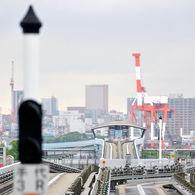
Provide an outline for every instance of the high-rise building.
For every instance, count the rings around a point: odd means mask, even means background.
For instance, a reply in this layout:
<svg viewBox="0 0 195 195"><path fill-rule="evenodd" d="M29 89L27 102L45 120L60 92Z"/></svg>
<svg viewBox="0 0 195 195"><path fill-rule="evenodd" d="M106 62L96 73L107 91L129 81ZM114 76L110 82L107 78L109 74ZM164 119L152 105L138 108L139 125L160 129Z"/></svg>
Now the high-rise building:
<svg viewBox="0 0 195 195"><path fill-rule="evenodd" d="M58 99L57 99L53 96L50 98L43 98L41 99L42 103L42 108L45 113L45 114L50 115L58 115Z"/></svg>
<svg viewBox="0 0 195 195"><path fill-rule="evenodd" d="M19 106L23 99L23 91L18 91L14 90L13 92L12 90L12 101L11 108L12 112L16 111L14 112L17 113L17 108L18 110Z"/></svg>
<svg viewBox="0 0 195 195"><path fill-rule="evenodd" d="M89 110L101 110L108 111L108 85L87 85L86 88L86 98L85 96L86 104L86 109Z"/></svg>
<svg viewBox="0 0 195 195"><path fill-rule="evenodd" d="M137 101L136 98L127 98L127 114L129 118L129 123L131 120L131 105L137 105ZM134 109L134 115L136 116L137 122L138 124L143 125L142 123L143 123L144 112L142 111L140 111L136 109ZM148 133L147 131L146 133Z"/></svg>
<svg viewBox="0 0 195 195"><path fill-rule="evenodd" d="M51 111L52 115L59 115L58 106L58 101L53 95L51 98Z"/></svg>
<svg viewBox="0 0 195 195"><path fill-rule="evenodd" d="M131 112L131 106L133 103L135 101L135 104L136 106L137 100L136 102L135 99L136 98L127 98L127 114L129 114L130 116Z"/></svg>
<svg viewBox="0 0 195 195"><path fill-rule="evenodd" d="M182 135L186 136L190 136L190 135L195 133L195 98L183 98L183 96L182 94L174 95L174 94L170 96L168 100L168 104L169 108L173 108L175 109L175 113L168 117L167 122L166 131L166 135L168 138L171 134L176 139L180 137L181 128L183 132Z"/></svg>

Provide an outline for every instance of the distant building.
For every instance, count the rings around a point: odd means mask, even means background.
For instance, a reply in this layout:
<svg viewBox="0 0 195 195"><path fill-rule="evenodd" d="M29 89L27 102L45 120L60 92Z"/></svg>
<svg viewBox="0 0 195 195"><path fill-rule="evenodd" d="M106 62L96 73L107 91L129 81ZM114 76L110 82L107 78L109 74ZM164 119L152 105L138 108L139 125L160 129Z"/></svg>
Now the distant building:
<svg viewBox="0 0 195 195"><path fill-rule="evenodd" d="M73 110L75 111L61 111L59 112L59 116L62 116L67 119L67 123L70 124L72 121L77 120L82 118L83 114L80 114L78 110Z"/></svg>
<svg viewBox="0 0 195 195"><path fill-rule="evenodd" d="M108 85L88 85L87 84L85 94L86 92L85 101L86 109L91 110L103 110L107 112L108 110Z"/></svg>
<svg viewBox="0 0 195 195"><path fill-rule="evenodd" d="M84 121L80 119L75 119L77 120L73 120L69 123L70 127L70 132L72 132L77 131L81 133L85 133L85 122Z"/></svg>
<svg viewBox="0 0 195 195"><path fill-rule="evenodd" d="M65 134L69 132L69 128L68 128L69 126L67 122L67 118L64 116L53 116L53 121L55 128L55 132L56 132L55 134L61 135Z"/></svg>
<svg viewBox="0 0 195 195"><path fill-rule="evenodd" d="M53 95L51 98L51 111L52 115L58 115L59 114L58 107L58 99L56 99Z"/></svg>
<svg viewBox="0 0 195 195"><path fill-rule="evenodd" d="M2 127L3 126L2 123L2 108L0 106L0 134L1 134L3 130Z"/></svg>
<svg viewBox="0 0 195 195"><path fill-rule="evenodd" d="M85 113L85 107L67 107L67 111L79 111L79 113Z"/></svg>
<svg viewBox="0 0 195 195"><path fill-rule="evenodd" d="M89 109L91 110L86 109L85 113L85 117L87 118L91 118L92 119L92 123L95 124L97 124L98 118L102 118L102 115L103 117L106 113L106 111L105 110L95 109Z"/></svg>
<svg viewBox="0 0 195 195"><path fill-rule="evenodd" d="M18 111L19 106L23 99L23 91L18 91L14 90L13 92L12 90L12 100L11 109L13 113L14 111L17 115L17 109Z"/></svg>
<svg viewBox="0 0 195 195"><path fill-rule="evenodd" d="M135 102L135 106L137 101L135 101L135 99L137 98L127 98L127 114L129 114L130 116L131 112L131 105L133 104L134 100Z"/></svg>
<svg viewBox="0 0 195 195"><path fill-rule="evenodd" d="M53 96L50 98L42 98L42 108L45 114L50 115L59 115L58 106L58 99L57 99Z"/></svg>
<svg viewBox="0 0 195 195"><path fill-rule="evenodd" d="M129 116L126 116L130 118L129 119L128 121L131 122L131 105L137 105L137 101L136 98L127 98L127 115ZM138 124L142 125L143 123L144 112L142 111L137 110L139 109L134 109L134 113L136 117L137 121ZM146 134L148 133L147 131Z"/></svg>
<svg viewBox="0 0 195 195"><path fill-rule="evenodd" d="M183 95L181 94L174 95L174 94L170 96L168 100L168 104L169 108L173 108L175 109L175 113L170 116L168 116L166 128L166 136L169 137L170 137L170 135L174 136L174 139L178 139L180 136L180 132L182 128L183 134L181 135L186 136L195 135L195 98L183 98Z"/></svg>

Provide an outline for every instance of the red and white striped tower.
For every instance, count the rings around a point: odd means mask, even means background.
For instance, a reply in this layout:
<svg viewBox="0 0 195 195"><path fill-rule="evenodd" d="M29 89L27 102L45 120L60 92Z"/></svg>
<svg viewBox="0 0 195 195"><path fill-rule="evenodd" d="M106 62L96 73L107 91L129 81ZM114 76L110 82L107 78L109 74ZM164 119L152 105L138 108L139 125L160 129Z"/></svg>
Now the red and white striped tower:
<svg viewBox="0 0 195 195"><path fill-rule="evenodd" d="M146 127L146 123L147 113L148 112L144 111L144 118L143 123L143 127ZM145 135L144 133L143 140L143 148L145 143L145 141L144 143Z"/></svg>
<svg viewBox="0 0 195 195"><path fill-rule="evenodd" d="M137 92L137 106L138 110L142 109L142 92L141 79L141 75L140 64L140 60L139 58L141 54L139 53L134 53L131 55L135 57L135 62L136 68L135 66L136 70L136 76Z"/></svg>
<svg viewBox="0 0 195 195"><path fill-rule="evenodd" d="M164 140L165 134L166 122L167 116L168 106L166 105L164 105L164 116L162 128L162 147L164 150Z"/></svg>
<svg viewBox="0 0 195 195"><path fill-rule="evenodd" d="M154 111L155 113L154 109L151 109L151 149L155 148L154 147Z"/></svg>
<svg viewBox="0 0 195 195"><path fill-rule="evenodd" d="M136 118L134 112L134 108L136 108L141 111L144 111L144 117L143 126L145 126L147 121L146 122L146 117L149 112L151 116L150 120L151 126L151 148L155 147L154 146L154 139L158 138L154 136L154 121L156 118L156 122L159 123L158 117L157 116L157 112L164 112L164 117L162 131L162 148L164 148L164 144L165 130L166 126L167 112L173 112L174 114L175 110L173 109L169 109L167 104L159 102L161 103L152 102L147 94L143 86L142 88L141 81L141 77L140 62L139 58L141 54L139 53L133 53L135 54L131 54L135 57L136 71L136 76L137 94L137 105L131 105L131 122L133 123ZM148 100L145 102L141 100L143 100L142 93L144 94L144 98L145 96Z"/></svg>

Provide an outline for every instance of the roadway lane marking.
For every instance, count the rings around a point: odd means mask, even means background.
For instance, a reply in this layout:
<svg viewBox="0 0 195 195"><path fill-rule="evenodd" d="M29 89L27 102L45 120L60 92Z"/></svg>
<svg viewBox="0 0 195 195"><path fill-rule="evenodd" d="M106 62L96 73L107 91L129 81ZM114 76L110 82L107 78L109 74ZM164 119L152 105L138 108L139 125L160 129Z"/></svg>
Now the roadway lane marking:
<svg viewBox="0 0 195 195"><path fill-rule="evenodd" d="M137 188L140 194L141 195L146 195L143 189L141 184L137 185Z"/></svg>
<svg viewBox="0 0 195 195"><path fill-rule="evenodd" d="M49 181L48 185L50 185L60 177L65 173L60 173L62 174L59 174L53 178L53 179Z"/></svg>

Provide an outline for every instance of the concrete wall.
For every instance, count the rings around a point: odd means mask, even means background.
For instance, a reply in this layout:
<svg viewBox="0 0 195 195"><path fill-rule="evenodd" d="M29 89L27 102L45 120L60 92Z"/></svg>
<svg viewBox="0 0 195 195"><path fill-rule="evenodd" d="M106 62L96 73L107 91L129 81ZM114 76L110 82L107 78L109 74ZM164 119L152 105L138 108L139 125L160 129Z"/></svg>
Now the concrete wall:
<svg viewBox="0 0 195 195"><path fill-rule="evenodd" d="M162 168L166 165L171 165L173 164L170 160L166 159L162 159L161 162L157 159L131 159L131 163L130 165L134 167L136 167L140 165L141 166L145 166L146 169L152 169L153 167L154 166L158 166L156 167ZM117 168L121 167L125 167L126 163L126 159L107 159L101 158L100 161L100 165L101 169L103 167L108 167L112 168L117 167ZM103 162L104 160L104 164Z"/></svg>
<svg viewBox="0 0 195 195"><path fill-rule="evenodd" d="M137 148L137 153L139 157L140 158L141 158L141 154L143 143L143 138L137 138L139 139L135 139L134 143L135 141L136 150Z"/></svg>
<svg viewBox="0 0 195 195"><path fill-rule="evenodd" d="M126 159L107 159L101 158L100 161L100 165L101 169L103 167L108 167L113 168L115 167L119 168L120 167L124 167L126 164ZM103 164L104 163L106 164Z"/></svg>

